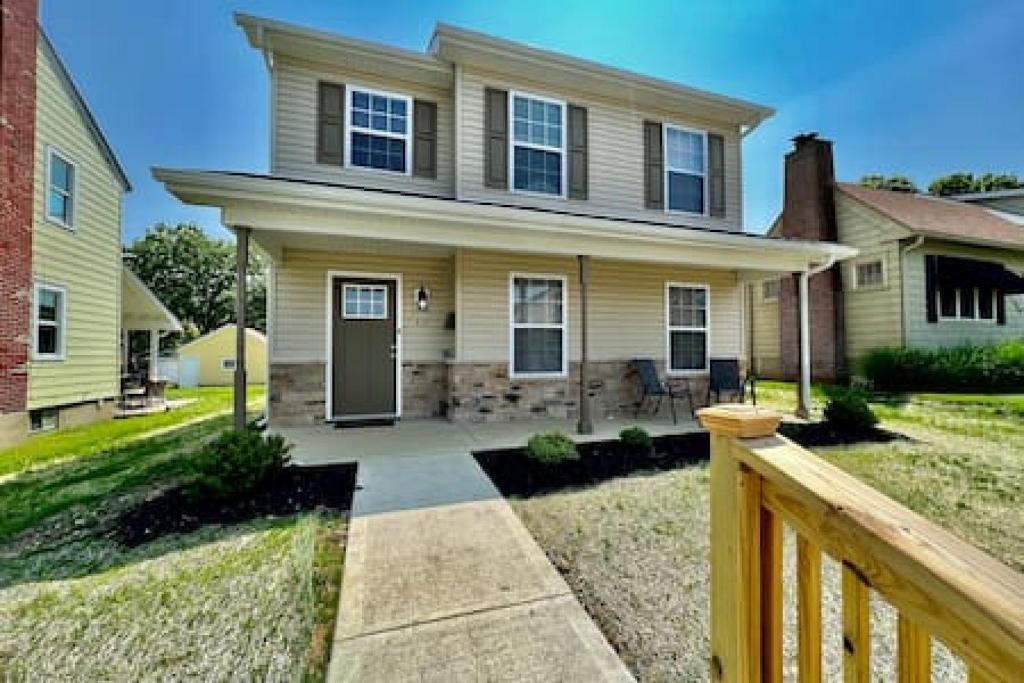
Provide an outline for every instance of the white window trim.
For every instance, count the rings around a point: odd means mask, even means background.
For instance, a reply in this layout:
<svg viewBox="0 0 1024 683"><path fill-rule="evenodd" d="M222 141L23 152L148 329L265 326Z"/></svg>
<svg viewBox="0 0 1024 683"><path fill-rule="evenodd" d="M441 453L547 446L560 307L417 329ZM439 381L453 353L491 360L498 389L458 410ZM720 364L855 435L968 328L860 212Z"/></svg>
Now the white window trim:
<svg viewBox="0 0 1024 683"><path fill-rule="evenodd" d="M711 297L710 286L706 283L693 283L666 281L664 291L665 360L666 371L669 376L691 376L709 373L709 364L711 352ZM679 288L702 289L705 293L706 308L705 327L688 326L671 326L670 305L670 292L672 288ZM699 369L673 369L671 365L671 337L673 331L695 331L704 332L706 337L704 367Z"/></svg>
<svg viewBox="0 0 1024 683"><path fill-rule="evenodd" d="M220 358L220 367L221 371L230 372L235 371L236 367L235 358ZM227 366L230 364L230 367Z"/></svg>
<svg viewBox="0 0 1024 683"><path fill-rule="evenodd" d="M760 292L762 302L768 304L777 304L781 297L781 280L772 280L770 281L761 281ZM765 295L765 285L770 282L774 282L778 285L775 296L771 297Z"/></svg>
<svg viewBox="0 0 1024 683"><path fill-rule="evenodd" d="M544 273L510 272L508 282L509 317L508 344L508 372L510 378L525 379L564 378L568 376L568 357L570 352L568 344L569 297L567 276L560 274ZM536 279L557 280L562 283L562 320L561 324L551 323L515 323L515 281L517 279ZM520 328L562 329L562 359L561 370L557 372L516 372L514 360L515 348L515 338L514 331Z"/></svg>
<svg viewBox="0 0 1024 683"><path fill-rule="evenodd" d="M706 217L710 215L709 207L709 198L710 194L708 164L708 131L673 123L663 122L662 127L662 152L664 169L663 174L663 184L664 212L673 214ZM687 170L670 167L668 151L668 134L669 128L688 133L700 135L703 141L703 152L704 170L702 174L697 174ZM702 177L704 181L703 200L703 209L700 213L670 208L669 189L669 176L670 172Z"/></svg>
<svg viewBox="0 0 1024 683"><path fill-rule="evenodd" d="M32 353L32 360L46 362L66 360L67 334L67 321L68 295L66 286L48 282L35 282L33 288L32 313L31 317ZM37 350L38 344L38 327L40 322L38 318L38 306L41 290L49 290L61 293L61 304L59 316L59 323L55 325L58 329L58 350L54 353L41 353Z"/></svg>
<svg viewBox="0 0 1024 683"><path fill-rule="evenodd" d="M29 411L30 421L30 425L29 434L41 434L56 431L58 431L60 427L60 410L56 407L47 407L34 409ZM43 412L52 412L54 416L54 425L49 427L44 426L39 428L31 428L31 414L38 411Z"/></svg>
<svg viewBox="0 0 1024 683"><path fill-rule="evenodd" d="M852 263L852 273L853 289L857 291L866 291L882 289L888 287L888 273L887 260L884 255L862 257ZM872 264L877 262L881 264L881 283L863 284L859 283L858 274L859 266Z"/></svg>
<svg viewBox="0 0 1024 683"><path fill-rule="evenodd" d="M567 198L567 103L564 101L527 92L510 90L508 94L508 118L507 125L509 142L508 155L508 187L511 192L534 197L563 199ZM516 97L531 99L557 105L561 108L561 144L560 148L529 142L516 142L514 128L514 106ZM533 149L560 154L560 193L556 194L515 188L515 149L517 145Z"/></svg>
<svg viewBox="0 0 1024 683"><path fill-rule="evenodd" d="M384 285L352 283L344 283L343 288L341 306L342 317L346 319L357 320L385 320L389 318L388 286ZM346 309L347 293L350 289L362 290L365 289L383 291L384 300L384 305L382 313L379 316L372 313L362 314L356 313L350 315Z"/></svg>
<svg viewBox="0 0 1024 683"><path fill-rule="evenodd" d="M345 91L344 122L344 165L346 169L376 173L381 173L393 176L412 176L412 131L414 124L413 99L408 95L352 84L346 84ZM395 99L404 100L406 104L407 120L406 130L405 134L388 131L380 131L351 124L352 99L356 91L365 92L371 95L377 95ZM352 140L352 135L357 132L382 137L387 137L405 141L405 171L401 172L355 165L351 162Z"/></svg>
<svg viewBox="0 0 1024 683"><path fill-rule="evenodd" d="M962 315L961 298L964 287L956 287L956 316L943 315L942 310L941 287L935 287L936 306L940 321L977 323L986 324L997 324L998 315L997 311L998 293L997 289L992 289L992 318L980 318L979 300L981 288L971 285L971 289L974 300L974 317L966 317Z"/></svg>
<svg viewBox="0 0 1024 683"><path fill-rule="evenodd" d="M77 165L68 155L52 146L47 146L47 153L44 205L44 215L47 221L64 229L74 232L76 222L78 203L79 171ZM52 186L51 180L52 176L52 161L55 156L59 158L72 169L70 192L66 193L62 189L56 188L70 200L70 220L65 221L59 217L51 215L49 208L49 196Z"/></svg>

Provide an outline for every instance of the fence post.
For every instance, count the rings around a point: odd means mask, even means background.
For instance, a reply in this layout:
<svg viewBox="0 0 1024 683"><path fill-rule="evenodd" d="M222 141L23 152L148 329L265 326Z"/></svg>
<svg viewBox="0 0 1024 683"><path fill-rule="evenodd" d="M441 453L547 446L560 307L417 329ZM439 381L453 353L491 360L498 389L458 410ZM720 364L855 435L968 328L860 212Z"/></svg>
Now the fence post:
<svg viewBox="0 0 1024 683"><path fill-rule="evenodd" d="M775 642L773 636L762 632L761 529L761 481L759 476L740 462L734 450L743 446L737 439L769 436L774 434L781 418L778 413L746 406L718 406L698 411L701 424L711 433L711 680L727 683L744 683L762 680L762 641Z"/></svg>

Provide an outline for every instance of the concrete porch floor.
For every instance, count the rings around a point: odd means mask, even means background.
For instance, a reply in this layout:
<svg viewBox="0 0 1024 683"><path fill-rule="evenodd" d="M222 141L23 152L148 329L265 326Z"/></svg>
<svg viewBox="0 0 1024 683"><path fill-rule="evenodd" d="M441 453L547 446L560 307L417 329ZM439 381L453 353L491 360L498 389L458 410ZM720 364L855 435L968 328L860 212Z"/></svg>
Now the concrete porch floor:
<svg viewBox="0 0 1024 683"><path fill-rule="evenodd" d="M694 419L681 417L676 425L670 419L642 417L636 419L627 418L595 420L593 435L577 435L575 420L529 420L485 423L451 422L439 419L402 420L393 426L335 428L331 425L273 428L274 432L281 434L294 446L293 461L302 465L314 465L358 461L368 458L391 456L451 455L476 451L524 446L532 434L557 430L572 436L578 443L614 439L624 427L640 425L653 436L693 433L702 429Z"/></svg>

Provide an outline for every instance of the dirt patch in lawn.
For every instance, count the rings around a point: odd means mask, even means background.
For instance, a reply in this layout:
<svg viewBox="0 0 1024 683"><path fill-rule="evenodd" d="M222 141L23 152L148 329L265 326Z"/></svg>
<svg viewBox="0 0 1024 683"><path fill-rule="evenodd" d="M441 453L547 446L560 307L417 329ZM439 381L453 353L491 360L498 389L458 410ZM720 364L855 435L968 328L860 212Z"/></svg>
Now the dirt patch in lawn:
<svg viewBox="0 0 1024 683"><path fill-rule="evenodd" d="M820 447L861 444L866 443L889 443L895 441L912 441L908 436L880 428L874 427L863 429L839 428L827 421L804 423L782 423L778 432L805 447Z"/></svg>
<svg viewBox="0 0 1024 683"><path fill-rule="evenodd" d="M163 490L120 516L115 525L114 537L122 544L129 547L137 546L169 534L188 533L208 524L235 524L263 517L283 516L323 508L344 512L350 509L356 474L356 464L343 464L312 467L289 467L281 475L252 492L225 500L196 500L181 486Z"/></svg>
<svg viewBox="0 0 1024 683"><path fill-rule="evenodd" d="M641 471L665 471L707 460L709 456L709 439L706 433L691 434L656 437L651 452L640 452L626 447L618 440L578 444L579 459L553 463L543 463L528 457L524 448L491 450L474 453L474 457L504 496L527 497L573 487L588 486Z"/></svg>

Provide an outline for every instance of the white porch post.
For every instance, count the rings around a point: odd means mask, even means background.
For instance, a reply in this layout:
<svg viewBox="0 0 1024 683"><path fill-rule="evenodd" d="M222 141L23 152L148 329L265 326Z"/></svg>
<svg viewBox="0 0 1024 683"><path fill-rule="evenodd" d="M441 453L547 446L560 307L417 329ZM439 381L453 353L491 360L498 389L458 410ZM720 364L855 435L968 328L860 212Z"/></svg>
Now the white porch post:
<svg viewBox="0 0 1024 683"><path fill-rule="evenodd" d="M799 312L799 341L800 371L797 415L806 419L810 416L811 398L811 371L808 288L809 272L805 271L799 274L798 298Z"/></svg>
<svg viewBox="0 0 1024 683"><path fill-rule="evenodd" d="M245 355L246 331L246 279L247 271L249 227L235 227L236 237L236 359L234 376L233 417L235 431L241 431L245 429L246 417L246 359Z"/></svg>
<svg viewBox="0 0 1024 683"><path fill-rule="evenodd" d="M155 328L150 330L150 345L149 360L148 377L150 381L156 381L159 377L159 352L160 330Z"/></svg>

